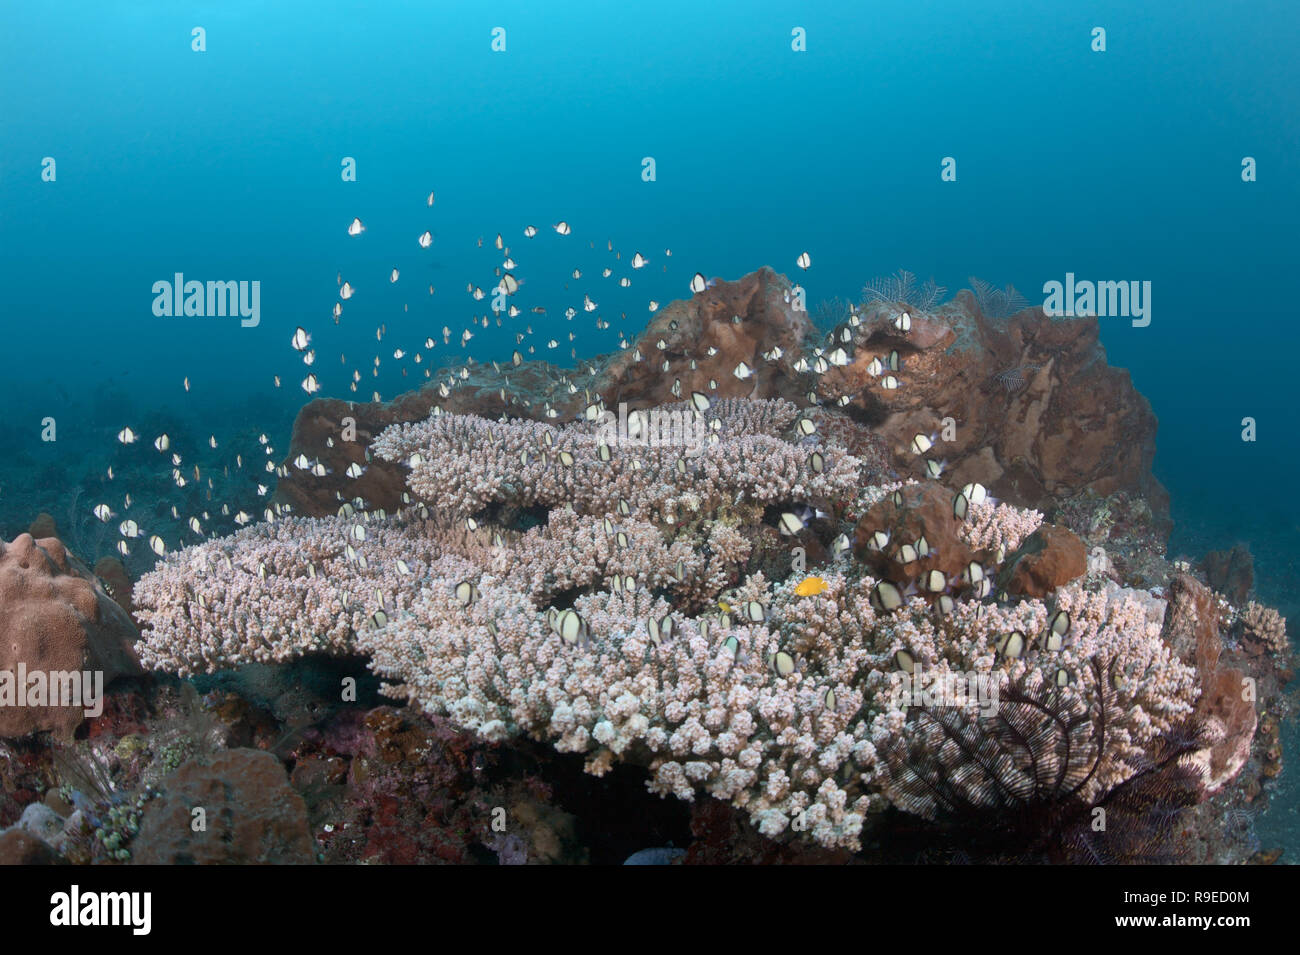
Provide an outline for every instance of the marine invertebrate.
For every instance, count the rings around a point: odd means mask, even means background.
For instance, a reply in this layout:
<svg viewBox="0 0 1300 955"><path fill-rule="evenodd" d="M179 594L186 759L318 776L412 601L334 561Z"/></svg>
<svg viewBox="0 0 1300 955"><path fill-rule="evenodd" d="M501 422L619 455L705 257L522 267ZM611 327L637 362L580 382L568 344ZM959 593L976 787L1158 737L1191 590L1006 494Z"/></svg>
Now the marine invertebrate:
<svg viewBox="0 0 1300 955"><path fill-rule="evenodd" d="M1093 657L1066 683L1032 667L1005 681L996 711L985 715L948 706L923 706L909 716L909 725L886 752L891 775L887 790L894 804L942 825L965 844L980 845L993 857L1040 858L1069 862L1173 862L1181 849L1170 838L1180 811L1194 804L1205 790L1207 768L1195 755L1213 743L1213 730L1205 724L1174 724L1150 741L1130 767L1115 773L1116 733L1123 733L1124 709L1118 697L1125 682L1113 659Z"/></svg>
<svg viewBox="0 0 1300 955"><path fill-rule="evenodd" d="M36 540L24 533L8 544L0 541L0 736L19 736L46 729L68 737L102 701L103 687L118 677L141 672L132 646L136 630L122 608L104 591L94 575L55 538Z"/></svg>
<svg viewBox="0 0 1300 955"><path fill-rule="evenodd" d="M1000 289L976 277L970 277L971 287L977 304L981 312L986 318L1001 319L1006 318L1026 308L1028 304L1026 300L1012 285L1008 284L1005 289Z"/></svg>
<svg viewBox="0 0 1300 955"><path fill-rule="evenodd" d="M939 303L947 289L936 284L933 278L929 279L918 288L915 274L901 268L895 275L891 276L874 278L865 285L861 293L864 304L879 302L905 304L923 312L931 311Z"/></svg>
<svg viewBox="0 0 1300 955"><path fill-rule="evenodd" d="M852 303L842 297L836 296L829 299L822 300L813 310L811 316L814 325L820 330L828 330L845 321L852 311Z"/></svg>
<svg viewBox="0 0 1300 955"><path fill-rule="evenodd" d="M1024 387L1030 374L1038 370L1042 366L1037 364L1024 364L1007 368L993 376L993 381L1003 388L1009 394L1018 391Z"/></svg>
<svg viewBox="0 0 1300 955"><path fill-rule="evenodd" d="M600 776L621 760L647 767L652 791L689 800L702 791L741 807L769 837L795 830L828 847L856 848L871 815L886 807L895 789L880 750L910 736L907 699L898 692L899 659L942 677L972 672L994 687L1028 684L1030 669L1063 695L1082 695L1090 658L1101 657L1124 679L1097 765L1083 789L1115 785L1137 771L1159 736L1192 710L1195 673L1168 654L1144 603L1125 591L1061 590L1051 604L1032 599L1000 607L957 591L945 614L919 596L882 603L883 576L848 558L838 502L920 494L920 488L859 494L855 459L811 435L788 403L736 401L700 412L710 436L694 459L678 448L605 441L595 421L557 426L443 414L391 429L375 440L375 454L408 464L412 504L396 516L344 504L338 517L276 521L172 554L136 587L147 664L187 674L251 660L284 660L305 652L364 653L388 685L385 692L493 741L524 734L586 757L586 770ZM804 573L774 580L752 566L757 553L773 556L796 542L826 553L815 594L802 587ZM1004 652L1008 634L1057 634L1061 611L1073 620L1066 637L1022 658ZM1007 511L989 521L1034 523ZM511 518L531 514L531 527Z"/></svg>
<svg viewBox="0 0 1300 955"><path fill-rule="evenodd" d="M970 504L966 521L960 525L959 536L974 550L996 551L1000 549L1008 553L1018 548L1022 542L1037 530L1043 521L1043 515L1037 511L985 500Z"/></svg>
<svg viewBox="0 0 1300 955"><path fill-rule="evenodd" d="M1273 655L1286 657L1290 651L1286 620L1275 610L1250 601L1240 613L1239 620L1241 628L1245 637L1261 646Z"/></svg>

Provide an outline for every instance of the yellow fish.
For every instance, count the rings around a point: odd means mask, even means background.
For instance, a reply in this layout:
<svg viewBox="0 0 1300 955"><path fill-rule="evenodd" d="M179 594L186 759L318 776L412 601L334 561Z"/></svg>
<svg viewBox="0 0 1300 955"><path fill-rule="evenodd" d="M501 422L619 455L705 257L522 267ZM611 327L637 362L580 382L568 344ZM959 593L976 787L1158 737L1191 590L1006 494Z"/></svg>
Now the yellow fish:
<svg viewBox="0 0 1300 955"><path fill-rule="evenodd" d="M810 576L797 585L795 589L795 595L802 597L811 596L821 594L827 589L828 585L824 579L816 576Z"/></svg>

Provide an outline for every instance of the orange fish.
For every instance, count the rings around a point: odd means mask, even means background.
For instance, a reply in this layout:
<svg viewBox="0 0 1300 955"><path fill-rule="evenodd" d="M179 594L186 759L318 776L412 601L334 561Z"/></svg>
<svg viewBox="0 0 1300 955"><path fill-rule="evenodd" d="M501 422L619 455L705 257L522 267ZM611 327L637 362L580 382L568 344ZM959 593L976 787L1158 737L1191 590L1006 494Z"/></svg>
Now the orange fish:
<svg viewBox="0 0 1300 955"><path fill-rule="evenodd" d="M828 586L827 582L822 578L815 576L810 576L797 585L795 592L796 595L802 597L818 595L824 592Z"/></svg>

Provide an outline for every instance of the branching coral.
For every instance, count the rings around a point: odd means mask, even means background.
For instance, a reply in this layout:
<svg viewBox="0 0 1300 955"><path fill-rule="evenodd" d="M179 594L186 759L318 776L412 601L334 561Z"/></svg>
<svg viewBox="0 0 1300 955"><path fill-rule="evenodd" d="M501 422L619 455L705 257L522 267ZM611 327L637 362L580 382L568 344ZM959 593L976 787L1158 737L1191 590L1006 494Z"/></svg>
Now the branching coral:
<svg viewBox="0 0 1300 955"><path fill-rule="evenodd" d="M1287 656L1290 650L1285 619L1275 610L1251 601L1240 613L1239 621L1244 634L1250 640L1264 647L1268 652L1278 656Z"/></svg>
<svg viewBox="0 0 1300 955"><path fill-rule="evenodd" d="M909 794L897 754L943 747L899 688L900 677L971 675L1001 693L1054 693L1083 724L1096 721L1097 660L1105 667L1106 728L1088 773L1070 786L1072 797L1097 798L1144 770L1163 735L1190 714L1196 695L1196 676L1161 644L1159 614L1130 591L1063 589L1051 605L1032 600L1004 605L958 597L944 610L923 597L902 595L897 607L880 602L881 579L833 548L810 594L797 576L773 582L753 568L756 557L807 544L824 552L845 527L835 509L856 499L881 500L893 490L859 492L855 459L805 433L787 402L720 402L703 416L711 439L694 458L678 449L602 440L594 422L560 426L445 415L385 432L375 443L376 454L411 465L410 492L422 501L399 515L361 514L263 525L171 555L137 586L146 663L186 674L253 660L281 660L312 651L367 654L392 694L494 741L524 734L586 756L588 771L599 775L621 760L647 767L652 790L690 800L701 790L743 808L765 835L804 831L821 845L856 848L869 815L894 803L924 815L937 809ZM978 514L968 533L1009 548L1042 517L1003 505ZM523 508L544 509L545 521L525 529L496 521ZM1015 632L1025 645L1023 654L1002 652Z"/></svg>
<svg viewBox="0 0 1300 955"><path fill-rule="evenodd" d="M962 539L974 550L996 551L1000 548L1007 553L1013 551L1043 523L1043 516L1039 511L1017 508L1004 503L980 502L969 504L968 517L959 533Z"/></svg>

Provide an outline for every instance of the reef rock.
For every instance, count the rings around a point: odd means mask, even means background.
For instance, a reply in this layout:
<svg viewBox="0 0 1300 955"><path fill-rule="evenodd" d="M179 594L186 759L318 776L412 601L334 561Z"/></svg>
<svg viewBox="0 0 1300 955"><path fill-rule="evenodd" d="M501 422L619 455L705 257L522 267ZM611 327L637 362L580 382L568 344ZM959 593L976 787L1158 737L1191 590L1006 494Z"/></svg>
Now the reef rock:
<svg viewBox="0 0 1300 955"><path fill-rule="evenodd" d="M847 364L818 368L817 350L833 347L794 302L798 295L786 278L765 267L734 282L722 281L687 300L667 304L627 349L585 360L569 371L538 360L497 368L468 363L466 378L443 368L425 387L386 404L355 404L334 400L313 400L299 415L276 499L308 517L332 514L338 509L337 491L390 510L400 505L402 466L364 461L368 441L387 425L424 419L436 404L447 412L570 422L597 398L609 409L654 407L698 391L713 397L783 397L807 407L812 392L830 415L846 418L875 432L889 467L900 476L921 476L922 459L910 449L915 434L936 435L933 457L948 461L948 484L982 483L998 496L1040 510L1089 488L1102 496L1125 490L1145 495L1157 516L1168 515L1167 494L1151 473L1157 422L1147 401L1133 387L1127 371L1107 366L1096 319L1053 319L1032 308L1006 319L986 319L966 291L931 314L912 313L910 332L900 331L893 322L907 306L877 303L863 313L858 327L842 326L833 344L845 349ZM892 350L899 355L898 389L884 390L871 360L887 361ZM321 479L291 464L300 453L323 463L332 473ZM343 474L353 461L369 469L355 482ZM355 442L344 441L345 417L355 420ZM735 374L742 362L754 373L744 378Z"/></svg>
<svg viewBox="0 0 1300 955"><path fill-rule="evenodd" d="M163 794L146 805L139 833L132 845L134 861L144 864L302 864L314 862L313 843L308 829L306 803L290 786L284 767L273 755L259 750L237 749L221 752L208 763L190 759L163 781ZM192 810L203 807L206 829L194 832Z"/></svg>
<svg viewBox="0 0 1300 955"><path fill-rule="evenodd" d="M855 533L855 555L871 569L873 574L903 585L918 578L922 573L938 569L951 581L957 581L976 555L958 534L962 524L954 517L951 495L937 484L916 484L906 486L899 491L901 506L890 496L872 506L858 522ZM898 560L898 547L905 543L914 545L922 537L929 544L930 556L904 564ZM889 535L889 542L883 548L872 546L872 537L881 530Z"/></svg>
<svg viewBox="0 0 1300 955"><path fill-rule="evenodd" d="M1197 580L1185 574L1175 578L1170 587L1170 600L1163 637L1183 659L1194 660L1200 677L1201 689L1195 716L1204 721L1218 723L1224 734L1208 751L1209 778L1206 789L1211 794L1222 789L1246 764L1258 722L1253 692L1248 692L1247 678L1243 671L1220 664L1223 646L1219 630L1219 612L1214 594Z"/></svg>
<svg viewBox="0 0 1300 955"><path fill-rule="evenodd" d="M871 421L892 440L891 449L900 469L916 472L918 459L909 448L914 434L939 435L933 456L948 460L951 483L981 482L1000 497L1037 509L1089 487L1101 496L1123 489L1137 490L1151 498L1158 510L1167 511L1167 495L1151 475L1156 421L1148 403L1132 386L1128 372L1107 366L1095 318L1055 320L1030 308L1006 319L987 319L966 291L930 315L911 314L912 331L904 335L893 323L906 306L881 305L862 321L848 366L830 369L819 381L818 392L826 401L851 396L848 412ZM900 354L899 388L886 391L868 369L873 358L887 359L893 349Z"/></svg>
<svg viewBox="0 0 1300 955"><path fill-rule="evenodd" d="M17 683L20 664L28 675L61 673L103 672L104 687L120 676L140 674L141 670L133 646L138 633L126 612L106 593L93 574L55 538L36 540L24 533L8 544L0 543L0 678L11 678L11 688L23 692ZM44 729L69 737L85 718L83 706L0 706L0 737L19 737Z"/></svg>
<svg viewBox="0 0 1300 955"><path fill-rule="evenodd" d="M101 586L129 616L134 610L131 594L133 583L123 564L117 557L105 556L96 562L94 572Z"/></svg>
<svg viewBox="0 0 1300 955"><path fill-rule="evenodd" d="M52 865L67 862L61 856L40 839L21 829L13 828L0 833L0 865L6 866L15 865Z"/></svg>
<svg viewBox="0 0 1300 955"><path fill-rule="evenodd" d="M1009 559L1001 578L1002 589L1019 596L1041 598L1083 575L1087 569L1087 552L1081 539L1069 529L1051 524L1043 524L1031 534Z"/></svg>

